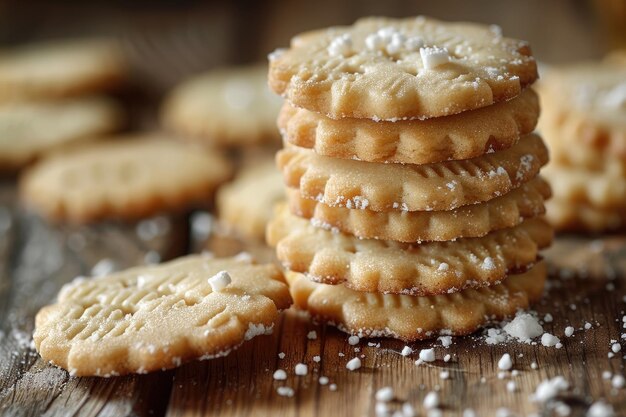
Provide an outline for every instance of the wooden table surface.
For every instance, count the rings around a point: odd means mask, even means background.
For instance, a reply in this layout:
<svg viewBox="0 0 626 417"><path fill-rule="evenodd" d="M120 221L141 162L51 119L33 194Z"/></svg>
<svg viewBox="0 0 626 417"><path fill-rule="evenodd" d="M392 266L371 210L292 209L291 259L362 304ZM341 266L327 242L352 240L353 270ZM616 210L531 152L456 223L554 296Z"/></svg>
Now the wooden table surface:
<svg viewBox="0 0 626 417"><path fill-rule="evenodd" d="M622 416L626 414L626 389L612 390L610 381L602 379L603 371L624 374L623 352L609 359L610 339L620 339L625 308L626 238L618 235L594 239L570 236L560 238L546 256L553 267L548 293L536 309L541 317L550 312L555 318L543 328L561 338L563 349L513 342L491 346L486 344L484 335L454 339L453 345L444 349L439 342L428 341L410 344L416 350L434 346L438 360L428 365L415 366L416 353L406 358L398 354L404 343L376 338L372 347L364 339L356 346L348 345L346 335L329 326L315 325L293 310L284 314L273 335L256 338L225 358L186 364L179 369L147 375L110 378L76 378L43 362L32 348L33 318L39 308L52 300L61 285L78 275L87 274L101 259L111 259L120 268L142 263L158 254L166 260L203 247L184 218L160 218L143 224L157 236L148 240L134 225L109 224L89 227L51 226L16 206L14 186L8 181L0 187L0 414L10 416L216 416L375 416L375 392L383 386L392 386L398 400L389 404L392 412L408 401L423 416L422 402L427 392L438 388L445 416L461 415L462 409L473 408L479 416L495 416L498 408L506 407L522 417L538 411L540 416L550 416L553 403L537 404L528 399L542 380L562 374L573 387L559 398L571 407L573 416L583 416L591 402L604 397ZM519 375L498 379L497 360L506 352L512 355ZM219 237L213 239L213 247L225 253L238 251L240 247ZM358 371L348 371L344 364L358 354L364 364ZM297 363L307 363L309 375L296 377L293 369ZM289 386L296 391L292 398L277 395L279 386ZM275 381L271 375L278 368L287 370L287 381ZM321 375L327 376L337 391L317 383ZM562 334L567 324L577 328L573 337L567 339ZM505 386L509 380L515 381L517 389L510 393ZM441 370L449 370L450 379L441 379ZM315 339L306 338L311 329L318 333ZM592 323L592 330L581 330L586 322ZM440 359L447 353L453 358L447 363ZM538 370L531 369L531 362L538 363ZM315 355L322 356L319 363L313 361Z"/></svg>

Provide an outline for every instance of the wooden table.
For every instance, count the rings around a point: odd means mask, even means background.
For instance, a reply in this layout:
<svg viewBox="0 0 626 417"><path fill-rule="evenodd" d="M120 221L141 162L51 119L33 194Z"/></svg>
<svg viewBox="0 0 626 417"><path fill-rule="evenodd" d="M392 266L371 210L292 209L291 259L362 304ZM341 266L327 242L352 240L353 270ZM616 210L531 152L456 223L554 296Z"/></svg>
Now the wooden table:
<svg viewBox="0 0 626 417"><path fill-rule="evenodd" d="M315 325L293 310L284 314L273 335L256 338L226 358L187 364L178 369L146 375L114 378L71 378L65 371L45 364L33 349L31 339L34 315L43 304L50 303L62 284L81 274L88 274L92 266L105 257L114 261L119 268L140 264L158 255L165 260L199 248L186 218L163 218L142 224L144 229L158 235L150 240L133 225L108 224L89 227L50 226L16 206L14 186L9 182L0 185L0 414L12 416L66 415L95 416L210 416L375 416L375 393L380 387L393 386L398 401L389 404L392 411L409 401L422 416L422 401L427 392L439 387L445 416L461 415L461 410L472 407L480 417L495 416L497 408L506 407L523 417L533 412L550 417L553 403L535 404L528 399L541 380L562 374L574 387L560 398L572 408L572 416L583 416L590 402L601 397L612 403L621 416L626 415L626 389L614 390L602 376L603 371L624 374L623 351L609 359L610 339L620 339L625 304L626 237L617 235L594 239L570 236L560 238L546 256L554 269L548 294L537 308L540 318L550 312L555 319L543 328L561 338L563 349L514 342L489 346L481 335L456 339L447 350L435 341L410 344L416 350L434 346L438 360L428 365L415 366L416 354L406 357L399 355L404 343L381 339L373 340L378 346L370 346L364 339L356 346L348 345L346 335L331 327ZM498 379L497 360L505 353L512 354L519 376ZM351 373L344 364L356 355L363 356L363 367ZM277 368L288 370L288 380L276 382L271 375ZM296 391L292 398L277 395L278 386L290 386ZM294 368L300 362L308 364L308 376L294 376ZM562 334L567 324L576 327L575 336L566 339ZM317 382L321 375L327 376L337 391ZM237 251L239 247L216 244L223 251ZM516 390L509 393L505 384L515 380ZM450 379L441 379L441 370L449 370ZM316 331L317 339L306 338L311 329ZM586 322L592 323L592 330L581 330ZM449 353L452 359L446 363L440 358ZM538 363L538 370L531 369L531 362ZM313 361L315 355L322 356L319 363Z"/></svg>

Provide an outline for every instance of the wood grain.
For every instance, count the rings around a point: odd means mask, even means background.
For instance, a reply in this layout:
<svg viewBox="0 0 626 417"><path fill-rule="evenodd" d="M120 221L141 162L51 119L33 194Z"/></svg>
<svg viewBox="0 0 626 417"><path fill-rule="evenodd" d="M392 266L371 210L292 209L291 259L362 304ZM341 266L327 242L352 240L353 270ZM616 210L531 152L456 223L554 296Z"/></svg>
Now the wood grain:
<svg viewBox="0 0 626 417"><path fill-rule="evenodd" d="M3 233L0 245L0 349L0 414L26 416L53 415L143 415L162 414L171 385L171 375L164 373L147 376L126 377L107 381L96 378L70 378L65 371L49 366L41 360L31 346L31 338L34 316L40 307L51 302L62 285L77 276L87 274L96 263L105 258L114 260L118 269L144 263L147 253L157 254L163 259L168 259L182 254L187 242L187 230L184 219L165 219L171 226L163 235L149 241L140 240L136 232L136 225L106 224L90 227L52 226L15 206L15 193L11 184L1 184L0 189L0 212L10 215L10 226Z"/></svg>
<svg viewBox="0 0 626 417"><path fill-rule="evenodd" d="M513 342L489 347L480 335L464 338L454 338L454 344L446 349L437 342L422 342L409 344L414 350L435 347L438 360L432 364L415 366L416 353L406 358L398 354L405 344L395 341L374 339L381 347L370 347L364 339L359 343L360 353L348 344L346 335L329 326L316 326L292 310L285 314L276 334L248 345L226 358L205 363L191 364L177 370L167 415L178 416L223 415L228 416L268 415L277 416L375 416L375 392L382 387L393 386L398 400L390 404L390 411L398 410L403 402L408 402L424 414L422 403L426 393L439 387L445 415L460 415L460 411L470 407L480 416L493 416L498 408L507 408L522 416L535 412L550 417L554 403L536 404L528 399L542 380L562 374L574 388L559 399L571 406L573 416L583 416L594 399L605 398L623 415L626 410L626 391L611 389L610 381L602 380L602 371L624 374L624 361L621 354L609 359L610 340L620 338L624 308L624 274L626 270L626 242L622 236L595 240L570 236L559 240L547 255L555 272L565 268L567 280L553 275L547 295L536 309L541 318L547 313L554 315L554 321L544 324L544 330L560 337L564 345L562 349ZM505 352L513 355L518 376L499 380L497 362ZM362 369L352 372L344 368L347 361L357 355L364 355ZM280 397L275 393L278 386L290 386L297 392L293 398ZM309 365L309 373L306 377L295 376L294 367L298 362ZM278 368L288 370L288 381L273 381L272 372ZM338 386L336 393L317 382L322 374ZM615 291L606 291L606 274L614 277ZM562 333L569 324L577 329L572 338L566 338ZM517 385L515 392L509 392L505 386L510 379ZM317 340L307 340L309 330L316 330ZM440 376L442 370L450 371L450 379L443 380ZM440 359L449 353L453 359L447 364ZM582 330L586 321L594 324L591 330ZM285 360L278 359L278 352L286 352ZM314 355L321 355L321 363L313 362ZM532 369L531 362L538 363L538 369Z"/></svg>
<svg viewBox="0 0 626 417"><path fill-rule="evenodd" d="M398 400L389 404L390 413L408 402L423 416L422 402L427 392L439 388L445 416L457 416L465 408L473 408L479 416L492 416L503 406L522 416L535 412L551 417L553 403L537 404L528 400L541 380L563 374L574 388L559 398L572 407L572 416L583 416L591 403L598 398L608 399L623 416L626 409L626 390L613 390L601 372L625 373L621 354L609 359L610 340L620 338L625 307L626 237L617 235L595 238L564 236L545 254L553 270L547 295L536 309L540 317L551 312L555 321L544 324L544 329L560 337L565 346L560 349L514 342L489 347L481 335L454 339L453 345L444 349L438 341L411 343L414 351L434 346L438 360L431 364L415 366L416 353L407 358L398 354L405 344L396 341L373 339L380 346L369 346L365 339L356 346L349 346L346 335L331 327L313 324L301 313L290 310L284 314L273 335L256 338L228 357L185 365L177 370L124 378L70 378L66 372L43 363L29 345L35 312L43 305L51 301L61 285L79 274L86 274L99 259L110 258L121 268L143 263L149 250L168 260L190 249L198 252L204 245L190 234L185 219L167 219L170 228L155 239L144 240L139 237L135 225L108 224L89 227L53 226L17 208L11 183L0 186L0 402L0 414L14 416L64 415L120 416L375 416L375 392L383 386L392 386ZM248 244L215 228L208 245L219 256L250 250L267 257L267 250L256 243ZM498 379L497 362L504 352L513 355L519 376ZM363 359L362 368L351 373L344 364L357 355ZM282 385L294 388L294 397L280 397L275 390ZM308 364L308 376L296 376L293 369L298 362ZM275 381L271 375L278 368L288 371L287 381ZM338 388L334 391L317 381L323 374ZM572 338L564 338L563 331L568 324L577 329ZM516 381L516 392L507 392L506 381ZM313 341L306 337L311 329L318 335ZM450 372L450 379L440 378L442 369ZM453 358L447 364L440 359L447 353ZM594 325L589 331L581 330L587 321ZM531 369L531 362L538 363L538 370ZM607 284L616 288L607 292ZM312 360L319 354L321 362Z"/></svg>

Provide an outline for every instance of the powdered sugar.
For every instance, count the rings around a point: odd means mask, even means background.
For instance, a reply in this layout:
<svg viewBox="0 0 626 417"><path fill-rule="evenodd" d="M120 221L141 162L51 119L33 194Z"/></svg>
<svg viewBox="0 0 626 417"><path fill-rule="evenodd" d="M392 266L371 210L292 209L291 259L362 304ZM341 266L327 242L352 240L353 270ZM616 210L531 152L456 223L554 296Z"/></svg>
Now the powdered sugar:
<svg viewBox="0 0 626 417"><path fill-rule="evenodd" d="M353 51L353 43L350 34L343 34L334 38L333 38L328 47L327 50L330 55L334 57L340 56L345 57L350 55Z"/></svg>

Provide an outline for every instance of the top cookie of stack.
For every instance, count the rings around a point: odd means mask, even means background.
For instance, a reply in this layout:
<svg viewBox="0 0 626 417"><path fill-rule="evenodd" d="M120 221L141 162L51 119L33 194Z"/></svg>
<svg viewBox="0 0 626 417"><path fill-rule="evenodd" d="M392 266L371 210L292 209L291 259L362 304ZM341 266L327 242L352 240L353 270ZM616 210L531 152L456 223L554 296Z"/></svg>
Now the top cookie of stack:
<svg viewBox="0 0 626 417"><path fill-rule="evenodd" d="M295 36L289 49L270 54L269 86L287 99L278 121L286 146L276 157L288 189L289 212L280 207L266 234L269 243L277 248L277 256L290 271L295 301L314 315L330 320L349 332L365 335L387 335L409 340L429 337L439 333L464 334L485 323L485 315L502 318L540 296L546 274L541 266L534 267L541 248L550 245L553 233L541 217L551 189L537 174L549 158L542 138L532 133L539 117L538 96L529 87L537 78L536 63L526 42L505 38L498 27L464 23L448 23L422 17L406 19L365 18L348 27L335 27ZM408 328L398 317L419 312L409 306L437 304L439 315ZM299 272L322 284L342 284L348 288L299 285ZM386 295L369 299L361 292L378 292ZM341 305L354 300L355 310Z"/></svg>

